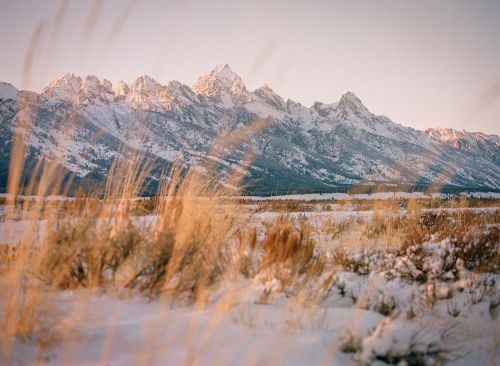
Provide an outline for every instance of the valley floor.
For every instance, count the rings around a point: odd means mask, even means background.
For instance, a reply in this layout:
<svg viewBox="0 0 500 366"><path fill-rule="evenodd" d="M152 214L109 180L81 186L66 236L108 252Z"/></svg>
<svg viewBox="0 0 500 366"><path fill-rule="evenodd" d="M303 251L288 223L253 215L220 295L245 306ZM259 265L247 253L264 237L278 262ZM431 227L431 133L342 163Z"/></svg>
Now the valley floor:
<svg viewBox="0 0 500 366"><path fill-rule="evenodd" d="M436 234L429 240L398 250L388 241L395 233L367 236L368 228L387 225L387 221L380 221L381 213L376 210L361 210L351 206L330 206L326 212L319 209L284 213L277 211L262 212L258 206L247 205L237 227L256 228L257 242L265 241L271 225L285 219L299 227L306 221L311 228L316 245L315 256L320 255L326 265L317 274L299 273L291 277L286 262L265 266L266 250L244 250L250 269L234 274L226 273L206 294L204 301L144 296L139 290L112 285L62 290L46 289L33 310L33 331L22 337L0 332L0 363L16 365L36 364L43 365L130 365L134 364L169 365L261 365L265 364L302 365L383 365L387 364L410 365L442 364L459 365L500 365L500 274L498 268L469 261L462 258L461 249L451 234L444 239ZM424 211L439 216L441 212L465 213L472 215L488 215L490 221L484 223L483 230L493 232L489 245L500 254L498 235L500 207L436 209ZM1 238L6 242L17 242L27 233L34 236L30 221L1 222ZM155 215L132 217L134 225L143 229L151 227L159 218ZM0 275L0 294L12 294L12 283ZM7 314L11 297L1 295L0 314ZM406 208L384 213L385 217L407 216ZM43 237L47 228L47 221L40 221L35 234Z"/></svg>

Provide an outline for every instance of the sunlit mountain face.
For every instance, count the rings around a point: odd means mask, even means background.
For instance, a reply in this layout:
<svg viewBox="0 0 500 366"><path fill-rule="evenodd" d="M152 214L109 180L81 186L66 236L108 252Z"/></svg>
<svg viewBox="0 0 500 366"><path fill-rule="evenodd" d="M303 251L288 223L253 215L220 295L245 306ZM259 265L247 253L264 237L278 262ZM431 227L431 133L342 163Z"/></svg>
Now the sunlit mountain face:
<svg viewBox="0 0 500 366"><path fill-rule="evenodd" d="M93 76L79 76L67 74L52 82L39 93L18 90L8 83L0 83L1 155L1 186L5 188L13 131L21 133L27 150L28 166L41 159L58 163L71 175L76 175L75 184L86 180L103 181L113 161L118 158L141 154L156 165L149 178L152 182L175 161L203 172L208 164L216 169L218 180L223 181L236 174L242 175L242 183L247 193L264 194L344 191L356 187L391 187L422 190L432 187L442 190L500 191L500 141L499 136L439 129L430 129L424 132L395 123L385 117L372 114L352 92L345 93L339 101L332 103L315 102L310 108L282 98L266 85L250 92L240 77L225 64L198 78L192 88L175 80L163 85L144 74L131 83L120 81L115 83Z"/></svg>

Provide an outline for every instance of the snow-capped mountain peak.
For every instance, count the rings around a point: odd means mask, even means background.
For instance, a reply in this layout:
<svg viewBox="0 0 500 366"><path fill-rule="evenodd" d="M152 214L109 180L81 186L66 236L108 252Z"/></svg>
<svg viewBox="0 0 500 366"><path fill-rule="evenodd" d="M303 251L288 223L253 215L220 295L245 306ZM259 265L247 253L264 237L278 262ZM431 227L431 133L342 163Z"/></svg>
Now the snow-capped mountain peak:
<svg viewBox="0 0 500 366"><path fill-rule="evenodd" d="M229 65L227 64L218 64L220 65L216 65L212 70L211 73L216 74L220 77L229 79L236 75L237 76L231 69Z"/></svg>
<svg viewBox="0 0 500 366"><path fill-rule="evenodd" d="M283 98L273 91L268 84L264 84L264 85L256 89L253 93L256 95L268 105L278 110L282 111L286 110L286 103Z"/></svg>
<svg viewBox="0 0 500 366"><path fill-rule="evenodd" d="M162 102L160 99L160 90L162 89L162 85L148 75L144 75L139 77L133 82L130 85L130 89L125 98L126 104L135 109L141 109L159 111L163 110Z"/></svg>
<svg viewBox="0 0 500 366"><path fill-rule="evenodd" d="M4 96L15 96L27 102L26 113L32 113L35 128L25 136L30 159L42 158L58 162L81 178L91 174L96 177L104 177L114 158L123 154L122 145L133 154L140 150L166 164L181 159L186 166L198 166L214 158L229 177L232 169L239 169L233 164L249 154L254 157L245 174L249 182L259 182L251 186L262 193L300 191L329 191L359 184L366 185L382 184L425 187L435 184L461 189L500 190L500 138L479 133L438 129L424 133L395 123L385 117L372 114L355 94L348 92L337 102L328 104L316 102L310 107L282 98L266 84L249 93L238 75L226 65L221 65L199 78L193 88L175 80L162 85L145 74L129 84L121 81L114 84L92 75L84 77L67 74L53 81L40 95L32 92L19 92L9 84L0 84L0 157L9 162L10 144L15 126L16 110L22 107L18 100ZM219 136L234 133L238 137L235 149L223 147L224 156L214 156L211 151ZM70 136L67 130L65 114L69 112L76 129Z"/></svg>
<svg viewBox="0 0 500 366"><path fill-rule="evenodd" d="M83 77L81 89L85 97L84 104L105 104L110 102L114 100L114 91L112 87L112 83L105 79L99 78L93 75Z"/></svg>
<svg viewBox="0 0 500 366"><path fill-rule="evenodd" d="M330 119L335 119L339 118L347 120L352 120L350 119L358 120L360 117L365 118L371 116L371 114L358 97L353 92L346 92L339 101L327 104L322 102L316 101L311 108L311 109L316 111L322 117Z"/></svg>
<svg viewBox="0 0 500 366"><path fill-rule="evenodd" d="M161 86L161 84L159 83L153 78L147 75L144 75L139 77L131 84L131 88L137 90L147 92L156 92Z"/></svg>
<svg viewBox="0 0 500 366"><path fill-rule="evenodd" d="M75 102L79 102L80 98L80 94L82 83L82 78L72 73L67 73L51 82L48 86L43 89L41 94L49 98L67 100Z"/></svg>
<svg viewBox="0 0 500 366"><path fill-rule="evenodd" d="M345 111L350 111L356 113L363 112L367 112L368 110L363 104L359 98L353 93L349 91L348 90L341 98L336 107L341 109Z"/></svg>
<svg viewBox="0 0 500 366"><path fill-rule="evenodd" d="M246 88L241 78L237 74L233 72L227 64L217 66L208 74L197 79L192 88L195 93L207 97L218 99L227 109L234 105L234 97L236 97L247 92Z"/></svg>
<svg viewBox="0 0 500 366"><path fill-rule="evenodd" d="M91 75L85 76L83 78L72 73L68 73L55 80L42 90L42 95L47 98L50 99L64 100L79 104L99 104L108 103L114 100L114 93L112 85L108 80Z"/></svg>

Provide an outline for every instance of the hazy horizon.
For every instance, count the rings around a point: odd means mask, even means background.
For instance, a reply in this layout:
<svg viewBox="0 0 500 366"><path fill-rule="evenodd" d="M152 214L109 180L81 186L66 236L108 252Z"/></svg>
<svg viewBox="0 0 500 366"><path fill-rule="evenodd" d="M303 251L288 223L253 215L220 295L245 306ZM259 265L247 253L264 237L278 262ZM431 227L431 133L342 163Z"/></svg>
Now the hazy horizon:
<svg viewBox="0 0 500 366"><path fill-rule="evenodd" d="M0 58L0 81L9 82L19 88L39 91L52 80L68 72L82 75L93 74L115 82L119 80L131 81L142 74L148 74L163 84L171 80L178 80L191 86L198 76L208 73L215 65L227 63L243 80L250 91L266 83L282 96L311 107L315 100L327 103L335 102L347 91L354 92L373 113L385 115L398 123L416 128L441 127L500 134L500 3L492 1L467 2L463 1L420 2L416 4L408 1L351 2L345 3L326 1L278 1L241 3L234 1L140 1L96 0L83 3L63 0L41 2L32 0L20 2L0 0L3 11L0 15L0 46L7 57Z"/></svg>

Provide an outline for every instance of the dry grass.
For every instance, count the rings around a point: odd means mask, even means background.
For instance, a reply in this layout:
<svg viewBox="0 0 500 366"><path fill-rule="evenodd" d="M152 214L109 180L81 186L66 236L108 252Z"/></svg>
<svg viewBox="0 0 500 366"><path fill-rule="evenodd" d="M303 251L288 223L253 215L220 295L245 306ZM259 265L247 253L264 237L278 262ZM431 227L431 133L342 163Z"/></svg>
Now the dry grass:
<svg viewBox="0 0 500 366"><path fill-rule="evenodd" d="M60 202L37 200L22 203L19 217L33 221L32 234L38 230L35 222L43 218L49 221L46 236L39 238L28 234L18 246L4 246L0 258L4 280L8 295L3 314L2 346L8 356L13 337L22 339L37 338L40 344L50 344L49 340L35 336L41 332L47 334L43 310L50 308L50 289L59 290L81 288L122 288L140 292L151 298L165 298L201 304L208 301L211 291L239 271L245 278L257 278L261 281L277 280L280 285L275 291L284 291L289 296L302 296L307 289L309 301L318 301L328 288L330 279L324 283L323 291L311 296L310 284L336 266L362 274L369 274L371 251L353 257L347 238L355 234L362 247L370 248L370 243L387 242L397 255L409 255L419 269L420 246L428 241L450 240L455 249L453 264L460 258L469 270L497 272L499 267L499 216L497 211L421 211L413 201L408 201L406 214L401 215L400 205L394 202L377 203L371 219L353 218L338 222L327 218L318 228L310 224L305 216L295 221L285 214L269 224L261 240L256 230L244 228L236 219L240 213L238 205L223 205L218 197L224 195L197 173L174 170L162 186L158 197L145 201L132 199L140 188L139 182L144 176L131 176L125 168L114 170L129 179L127 183L103 199L78 199ZM328 259L318 247L317 236L321 231L334 241L342 241L344 245L336 246ZM146 207L157 219L143 227L133 222L135 216ZM262 294L262 303L267 302L271 292ZM128 169L137 169L134 161ZM56 340L58 336L52 335L49 339Z"/></svg>
<svg viewBox="0 0 500 366"><path fill-rule="evenodd" d="M273 278L279 279L283 286L287 286L294 285L301 276L310 276L317 277L323 272L324 266L324 260L315 250L315 244L311 236L311 229L304 225L298 229L294 228L288 221L284 223L278 223L267 231L266 237L263 243L263 257L260 265L261 269L271 271Z"/></svg>
<svg viewBox="0 0 500 366"><path fill-rule="evenodd" d="M260 204L258 210L262 212L283 212L287 213L292 212L308 212L316 210L316 205L313 203L305 202L298 200L280 200L274 201L270 200Z"/></svg>

